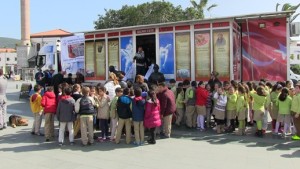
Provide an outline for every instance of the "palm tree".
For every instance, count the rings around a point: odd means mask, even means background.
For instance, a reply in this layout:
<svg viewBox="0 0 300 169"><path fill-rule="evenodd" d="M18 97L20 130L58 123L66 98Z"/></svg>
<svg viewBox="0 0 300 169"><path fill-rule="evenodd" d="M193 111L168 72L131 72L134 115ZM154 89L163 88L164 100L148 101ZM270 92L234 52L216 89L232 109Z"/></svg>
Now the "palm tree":
<svg viewBox="0 0 300 169"><path fill-rule="evenodd" d="M300 4L299 2L299 4L294 6L289 3L284 3L286 4L283 4L281 11L295 11L299 8ZM291 16L290 23L294 21L300 14L300 13L296 13L298 14L293 14L295 15ZM276 5L276 10L277 12L280 5L278 2Z"/></svg>
<svg viewBox="0 0 300 169"><path fill-rule="evenodd" d="M208 3L208 0L200 0L200 2L198 3L194 0L190 0L191 4L192 4L194 9L196 10L195 14L194 18L195 17L194 19L203 19L204 17L204 13L205 7L207 11L210 11L212 8L217 7L217 4L213 4L207 8L206 7Z"/></svg>

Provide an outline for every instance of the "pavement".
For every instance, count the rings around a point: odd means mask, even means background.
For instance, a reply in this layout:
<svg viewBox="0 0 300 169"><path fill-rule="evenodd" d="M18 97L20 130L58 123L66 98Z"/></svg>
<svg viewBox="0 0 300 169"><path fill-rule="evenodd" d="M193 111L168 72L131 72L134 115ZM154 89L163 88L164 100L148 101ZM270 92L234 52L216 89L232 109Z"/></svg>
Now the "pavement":
<svg viewBox="0 0 300 169"><path fill-rule="evenodd" d="M92 169L139 169L143 168L148 169L174 169L181 168L192 169L196 168L211 169L227 168L234 169L280 169L284 168L289 169L295 169L300 167L295 163L300 161L300 142L291 141L290 137L282 138L269 133L263 138L258 138L254 137L253 131L249 130L246 136L236 136L232 134L224 134L218 135L213 131L200 132L196 130L189 130L184 127L179 127L173 128L171 139L158 139L156 145L146 145L137 147L133 145L126 145L123 139L119 145L110 142L98 143L94 145L85 147L80 146L80 139L76 140L76 144L73 146L67 144L60 148L57 141L46 143L44 138L39 136L31 136L30 131L33 120L27 98L19 100L19 93L21 82L10 81L7 94L8 100L8 113L20 115L29 119L29 126L13 128L9 127L0 131L0 159L1 169L7 168L22 167L22 169L78 169L83 169L87 168ZM18 84L18 89L15 88Z"/></svg>

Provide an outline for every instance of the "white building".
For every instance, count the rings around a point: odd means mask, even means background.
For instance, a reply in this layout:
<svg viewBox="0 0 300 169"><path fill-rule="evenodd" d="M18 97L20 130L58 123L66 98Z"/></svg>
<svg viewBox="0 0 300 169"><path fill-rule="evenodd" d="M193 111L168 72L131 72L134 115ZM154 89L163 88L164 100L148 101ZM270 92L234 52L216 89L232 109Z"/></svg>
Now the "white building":
<svg viewBox="0 0 300 169"><path fill-rule="evenodd" d="M15 49L6 48L2 48L1 50L0 48L0 68L3 69L4 74L9 74L11 71L14 74L17 70L17 54Z"/></svg>

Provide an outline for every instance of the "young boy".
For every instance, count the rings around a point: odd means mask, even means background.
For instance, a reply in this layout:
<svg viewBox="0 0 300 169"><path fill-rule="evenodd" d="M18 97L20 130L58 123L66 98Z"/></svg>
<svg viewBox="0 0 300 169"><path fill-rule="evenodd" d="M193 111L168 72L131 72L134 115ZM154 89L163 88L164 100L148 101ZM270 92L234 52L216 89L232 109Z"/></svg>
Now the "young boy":
<svg viewBox="0 0 300 169"><path fill-rule="evenodd" d="M118 98L117 105L117 113L119 118L118 123L116 139L116 144L119 144L122 132L124 126L125 124L126 132L126 143L129 144L130 144L131 140L131 122L130 118L132 117L132 112L130 106L132 102L132 99L128 96L129 94L129 88L125 88L123 91L123 95Z"/></svg>
<svg viewBox="0 0 300 169"><path fill-rule="evenodd" d="M40 128L42 120L42 116L43 108L41 104L42 96L40 94L41 90L41 86L39 85L35 85L34 88L35 94L33 94L30 98L30 105L32 113L33 113L34 119L32 130L31 134L33 135L37 135L41 136L42 134L40 132Z"/></svg>
<svg viewBox="0 0 300 169"><path fill-rule="evenodd" d="M134 126L134 130L135 140L134 144L138 146L144 144L144 123L143 125L145 110L145 101L142 97L142 92L141 88L135 88L134 91L135 96L132 102L132 118Z"/></svg>
<svg viewBox="0 0 300 169"><path fill-rule="evenodd" d="M62 146L64 142L64 135L66 126L68 127L69 135L69 140L71 145L75 144L74 143L74 137L73 122L75 121L76 117L74 112L75 100L70 96L72 93L72 88L68 88L70 87L64 89L64 93L65 95L61 97L61 100L59 101L56 113L58 121L60 122L59 136L58 141L59 141L59 145Z"/></svg>
<svg viewBox="0 0 300 169"><path fill-rule="evenodd" d="M116 131L118 124L117 106L117 102L119 97L123 95L123 89L121 88L116 88L115 92L116 94L116 95L113 99L110 105L110 111L111 127L111 135L110 139L111 141L115 141L115 137Z"/></svg>
<svg viewBox="0 0 300 169"><path fill-rule="evenodd" d="M186 112L185 111L186 119L186 124L188 128L195 128L196 126L196 118L197 116L195 112L195 108L196 98L195 87L190 85L190 81L188 80L184 80L183 82L184 88L186 88L185 96Z"/></svg>
<svg viewBox="0 0 300 169"><path fill-rule="evenodd" d="M75 112L80 114L80 123L81 135L82 145L85 146L89 144L90 145L94 143L94 139L93 122L93 117L95 110L95 100L91 97L89 96L90 88L88 87L84 87L82 90L83 97L80 98L76 101L75 106Z"/></svg>
<svg viewBox="0 0 300 169"><path fill-rule="evenodd" d="M42 99L41 104L44 108L45 120L45 126L44 126L46 142L49 142L52 137L53 139L54 135L54 118L56 111L57 105L55 93L53 91L53 87L48 87L47 92L43 95Z"/></svg>

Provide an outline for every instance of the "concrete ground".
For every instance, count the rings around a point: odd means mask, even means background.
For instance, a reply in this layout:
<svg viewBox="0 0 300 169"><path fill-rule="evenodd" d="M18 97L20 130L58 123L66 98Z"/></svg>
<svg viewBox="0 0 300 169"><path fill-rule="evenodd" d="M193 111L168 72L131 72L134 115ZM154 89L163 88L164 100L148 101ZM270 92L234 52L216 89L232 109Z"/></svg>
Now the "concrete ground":
<svg viewBox="0 0 300 169"><path fill-rule="evenodd" d="M45 143L43 137L30 135L30 131L32 123L32 117L27 99L18 100L18 96L21 82L14 82L10 81L8 89L8 113L22 115L30 120L30 126L13 128L9 127L5 130L0 130L0 160L1 168L11 168L18 167L34 169L69 169L85 168L94 169L116 169L120 168L125 169L138 169L142 168L149 169L157 169L161 168L170 169L182 168L191 169L195 168L214 169L225 168L236 169L251 169L255 168L272 169L294 169L299 168L296 163L300 158L300 142L291 141L289 137L284 138L273 136L269 133L263 138L257 138L253 136L253 132L249 131L247 136L236 136L232 134L224 134L218 135L213 131L201 132L194 130L189 130L184 127L173 129L172 138L168 139L158 139L156 145L146 145L138 147L131 145L125 145L124 140L118 145L110 142L98 143L91 146L81 147L79 138L74 146L67 145L59 147L57 141ZM18 84L18 89L15 88Z"/></svg>

